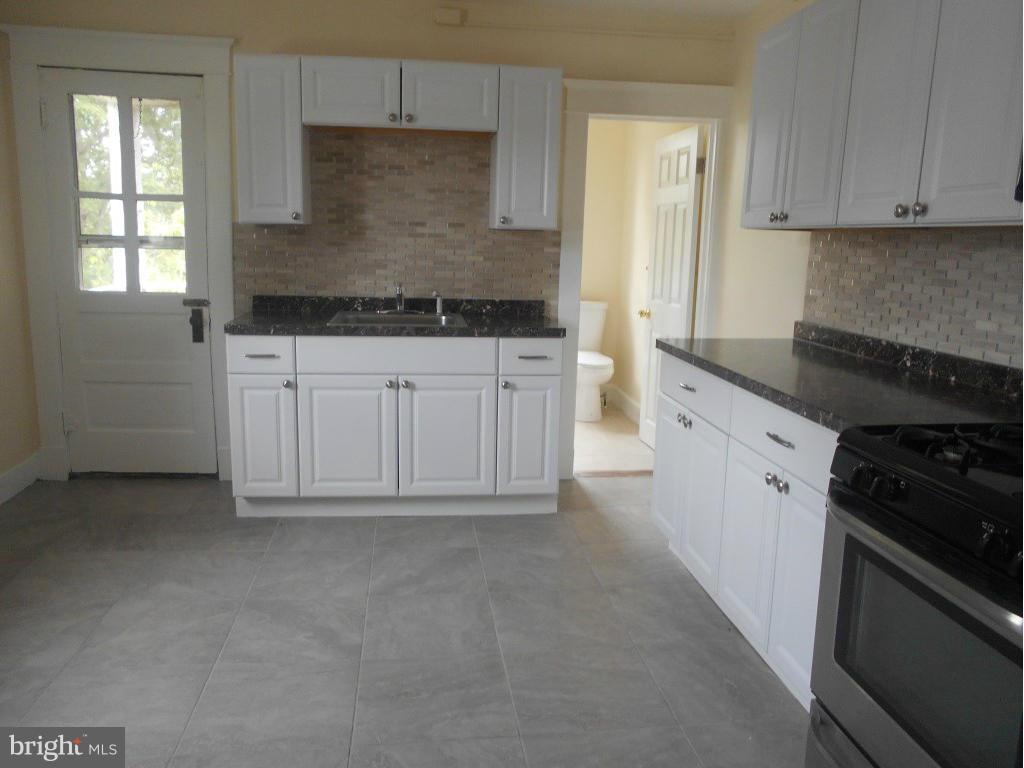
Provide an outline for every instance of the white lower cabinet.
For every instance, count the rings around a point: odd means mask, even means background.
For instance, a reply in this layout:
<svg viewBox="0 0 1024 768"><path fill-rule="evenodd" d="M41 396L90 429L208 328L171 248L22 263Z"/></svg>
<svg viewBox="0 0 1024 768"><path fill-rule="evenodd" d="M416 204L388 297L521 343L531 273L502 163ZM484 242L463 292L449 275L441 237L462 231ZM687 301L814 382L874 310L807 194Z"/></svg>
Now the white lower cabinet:
<svg viewBox="0 0 1024 768"><path fill-rule="evenodd" d="M682 408L663 394L658 399L654 477L652 496L652 514L655 522L665 534L669 542L675 547L678 537L682 504L681 485L682 468L687 465L685 431L682 422Z"/></svg>
<svg viewBox="0 0 1024 768"><path fill-rule="evenodd" d="M779 512L779 493L774 484L774 478L782 476L783 470L734 439L730 440L722 530L721 558L717 598L721 608L754 646L763 648L768 638L772 592L772 574L775 562L775 551Z"/></svg>
<svg viewBox="0 0 1024 768"><path fill-rule="evenodd" d="M369 496L396 495L398 491L398 408L397 381L394 376L374 375L299 375L297 379L300 485L301 496Z"/></svg>
<svg viewBox="0 0 1024 768"><path fill-rule="evenodd" d="M495 494L497 400L495 375L470 376L417 375L400 378L398 431L399 441L399 494L413 496L481 495Z"/></svg>
<svg viewBox="0 0 1024 768"><path fill-rule="evenodd" d="M561 380L559 376L506 376L501 378L498 397L497 493L501 495L524 494L552 494L558 491L558 421Z"/></svg>
<svg viewBox="0 0 1024 768"><path fill-rule="evenodd" d="M805 707L810 705L810 682L818 593L825 527L825 496L799 480L787 475L781 498L771 605L771 623L768 636L767 657L784 682Z"/></svg>
<svg viewBox="0 0 1024 768"><path fill-rule="evenodd" d="M298 470L296 440L296 400L294 379L278 374L234 374L228 376L233 490L235 496L285 497L298 495Z"/></svg>

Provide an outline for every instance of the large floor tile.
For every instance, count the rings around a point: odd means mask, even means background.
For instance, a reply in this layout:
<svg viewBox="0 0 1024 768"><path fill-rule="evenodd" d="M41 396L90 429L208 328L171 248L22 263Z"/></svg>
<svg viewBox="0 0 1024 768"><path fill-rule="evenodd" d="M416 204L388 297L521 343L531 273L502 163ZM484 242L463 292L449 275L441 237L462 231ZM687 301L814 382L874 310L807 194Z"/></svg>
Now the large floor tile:
<svg viewBox="0 0 1024 768"><path fill-rule="evenodd" d="M596 576L604 587L609 588L625 585L644 584L670 576L689 574L685 567L676 556L667 550L652 552L644 556L615 554L609 556L591 553L589 560Z"/></svg>
<svg viewBox="0 0 1024 768"><path fill-rule="evenodd" d="M437 594L406 596L373 596L369 599L363 655L364 660L435 658L455 657L497 651L497 642L489 600L485 591L465 594Z"/></svg>
<svg viewBox="0 0 1024 768"><path fill-rule="evenodd" d="M270 551L274 552L332 551L344 550L368 553L372 545L376 522L374 518L289 518L281 520L270 544Z"/></svg>
<svg viewBox="0 0 1024 768"><path fill-rule="evenodd" d="M56 678L64 664L57 664L49 667L33 666L24 666L5 669L0 667L0 722L8 724L18 723L42 692Z"/></svg>
<svg viewBox="0 0 1024 768"><path fill-rule="evenodd" d="M602 591L593 589L573 590L522 589L513 591L491 590L491 599L499 639L504 653L523 654L561 652L572 654L591 647L627 649L632 647L631 640L607 597Z"/></svg>
<svg viewBox="0 0 1024 768"><path fill-rule="evenodd" d="M364 661L360 676L354 735L355 744L394 743L420 739L433 740L450 740L516 736L516 722L501 659L497 652L460 658L394 661Z"/></svg>
<svg viewBox="0 0 1024 768"><path fill-rule="evenodd" d="M241 600L249 590L263 557L261 552L174 551L170 552L155 552L147 555L147 580L155 584L173 584L200 594Z"/></svg>
<svg viewBox="0 0 1024 768"><path fill-rule="evenodd" d="M334 669L360 657L365 615L366 598L307 599L250 597L246 600L238 614L221 654L221 662L270 663L317 669Z"/></svg>
<svg viewBox="0 0 1024 768"><path fill-rule="evenodd" d="M582 477L560 483L559 494L559 510L591 508L627 506L637 506L649 503L653 484L652 475L634 475L615 477Z"/></svg>
<svg viewBox="0 0 1024 768"><path fill-rule="evenodd" d="M88 509L94 512L124 512L134 514L179 516L188 512L196 500L217 483L213 479L168 478L83 478L78 481L80 485L80 495Z"/></svg>
<svg viewBox="0 0 1024 768"><path fill-rule="evenodd" d="M640 658L634 651L606 649L600 651L566 652L539 654L504 654L521 731L525 735L569 733L638 727L671 726L676 722Z"/></svg>
<svg viewBox="0 0 1024 768"><path fill-rule="evenodd" d="M257 598L304 599L321 598L327 601L341 597L366 597L369 583L370 565L370 553L353 550L341 550L332 552L268 552L262 562L250 593L250 597Z"/></svg>
<svg viewBox="0 0 1024 768"><path fill-rule="evenodd" d="M703 768L696 753L684 734L677 726L659 728L645 728L525 737L525 746L531 768L653 768Z"/></svg>
<svg viewBox="0 0 1024 768"><path fill-rule="evenodd" d="M338 768L347 762L357 676L356 662L331 671L312 672L271 665L228 664L221 662L214 669L184 733L172 764L176 768L218 767L223 768L277 768L290 765L306 768Z"/></svg>
<svg viewBox="0 0 1024 768"><path fill-rule="evenodd" d="M349 768L526 768L521 745L519 738L496 738L461 741L444 741L440 742L416 741L405 743L384 745L378 744L354 745Z"/></svg>
<svg viewBox="0 0 1024 768"><path fill-rule="evenodd" d="M479 546L484 547L510 549L526 549L542 554L556 555L569 551L579 550L580 542L568 521L558 513L551 515L521 515L477 517L473 520Z"/></svg>
<svg viewBox="0 0 1024 768"><path fill-rule="evenodd" d="M76 654L114 603L111 601L94 600L79 602L63 601L56 605L43 600L36 604L7 606L0 608L0 668L27 667L41 669L59 668Z"/></svg>
<svg viewBox="0 0 1024 768"><path fill-rule="evenodd" d="M489 588L493 590L508 590L542 588L553 589L597 589L599 585L589 563L581 550L568 550L562 551L542 549L490 546L480 546L480 552Z"/></svg>
<svg viewBox="0 0 1024 768"><path fill-rule="evenodd" d="M426 518L388 517L380 518L377 523L375 546L387 546L399 544L410 544L414 546L434 546L473 547L476 543L472 518L463 516L461 517L434 517Z"/></svg>
<svg viewBox="0 0 1024 768"><path fill-rule="evenodd" d="M807 724L807 719L790 717L752 722L725 721L684 728L705 768L798 768L804 764Z"/></svg>
<svg viewBox="0 0 1024 768"><path fill-rule="evenodd" d="M375 595L404 595L442 593L479 593L486 589L478 551L475 547L439 547L435 546L419 547L405 543L384 547L374 547L371 571L370 594Z"/></svg>
<svg viewBox="0 0 1024 768"><path fill-rule="evenodd" d="M263 518L241 518L201 513L185 513L178 515L153 515L136 517L125 536L127 548L135 550L165 551L172 550L225 551L262 552L266 550L277 525L276 520Z"/></svg>

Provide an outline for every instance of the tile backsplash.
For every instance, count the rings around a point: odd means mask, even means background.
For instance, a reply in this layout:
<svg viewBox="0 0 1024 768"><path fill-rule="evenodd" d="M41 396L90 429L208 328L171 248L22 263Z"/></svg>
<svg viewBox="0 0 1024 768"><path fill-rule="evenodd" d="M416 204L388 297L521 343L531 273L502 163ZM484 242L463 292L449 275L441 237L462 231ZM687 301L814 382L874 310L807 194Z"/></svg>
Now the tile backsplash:
<svg viewBox="0 0 1024 768"><path fill-rule="evenodd" d="M1018 368L1022 367L1022 231L1020 227L979 227L920 229L841 229L812 232L803 319L820 325Z"/></svg>
<svg viewBox="0 0 1024 768"><path fill-rule="evenodd" d="M557 301L560 233L551 231L501 231L488 228L491 136L486 134L417 131L317 128L310 131L312 222L303 226L234 224L233 264L236 313L248 311L253 294L354 295L391 296L395 282L401 282L408 296L429 296L434 289L452 298L544 299L553 315Z"/></svg>

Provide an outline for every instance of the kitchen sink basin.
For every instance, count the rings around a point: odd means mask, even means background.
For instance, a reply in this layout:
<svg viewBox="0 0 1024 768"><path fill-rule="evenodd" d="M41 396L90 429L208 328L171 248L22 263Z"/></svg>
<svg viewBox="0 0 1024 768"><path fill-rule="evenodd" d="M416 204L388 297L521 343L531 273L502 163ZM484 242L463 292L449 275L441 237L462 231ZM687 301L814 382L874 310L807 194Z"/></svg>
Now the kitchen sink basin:
<svg viewBox="0 0 1024 768"><path fill-rule="evenodd" d="M380 313L376 312L352 312L340 311L328 321L327 326L345 326L349 325L366 326L405 326L428 327L466 327L466 321L460 314L448 314L444 315L403 312Z"/></svg>

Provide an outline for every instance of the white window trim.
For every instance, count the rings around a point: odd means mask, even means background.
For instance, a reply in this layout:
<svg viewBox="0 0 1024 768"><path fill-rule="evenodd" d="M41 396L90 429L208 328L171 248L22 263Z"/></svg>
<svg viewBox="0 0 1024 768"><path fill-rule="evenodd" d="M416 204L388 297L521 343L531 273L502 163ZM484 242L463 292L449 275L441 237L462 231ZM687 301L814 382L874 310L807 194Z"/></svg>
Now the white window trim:
<svg viewBox="0 0 1024 768"><path fill-rule="evenodd" d="M67 480L70 465L62 418L62 383L56 290L52 269L46 188L40 68L57 67L202 76L203 82L211 347L218 464L221 479L230 479L230 465L224 325L233 315L231 218L232 214L229 80L232 39L106 32L11 25L0 26L9 38L20 196L37 403L41 446L36 464L39 478Z"/></svg>
<svg viewBox="0 0 1024 768"><path fill-rule="evenodd" d="M717 253L716 220L719 215L716 199L724 183L722 155L725 124L730 117L733 88L728 86L686 85L566 79L561 211L561 243L558 303L558 322L567 329L562 374L559 474L561 479L572 479L575 425L576 355L567 352L577 349L582 267L582 246L588 129L589 118L594 117L702 123L708 128L707 183L703 206L709 215L702 217L696 303L695 336L708 333L713 297L711 286Z"/></svg>

